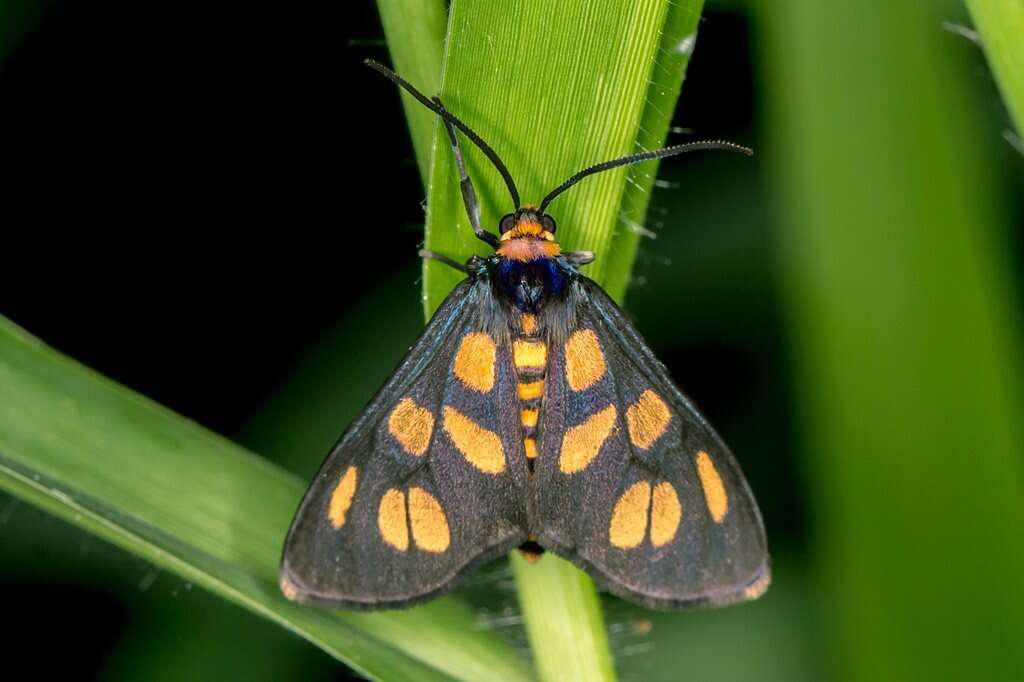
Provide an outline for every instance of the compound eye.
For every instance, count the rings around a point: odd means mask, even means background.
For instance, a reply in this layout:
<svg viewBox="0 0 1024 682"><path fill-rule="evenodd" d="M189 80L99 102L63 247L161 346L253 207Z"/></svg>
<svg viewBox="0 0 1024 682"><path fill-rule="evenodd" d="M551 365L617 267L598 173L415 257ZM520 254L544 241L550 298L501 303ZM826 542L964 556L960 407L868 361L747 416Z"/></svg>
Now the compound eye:
<svg viewBox="0 0 1024 682"><path fill-rule="evenodd" d="M553 233L555 233L556 229L556 224L553 218L545 214L541 216L540 220L543 230Z"/></svg>
<svg viewBox="0 0 1024 682"><path fill-rule="evenodd" d="M516 214L507 214L500 220L499 229L500 234L503 234L514 228L517 222Z"/></svg>

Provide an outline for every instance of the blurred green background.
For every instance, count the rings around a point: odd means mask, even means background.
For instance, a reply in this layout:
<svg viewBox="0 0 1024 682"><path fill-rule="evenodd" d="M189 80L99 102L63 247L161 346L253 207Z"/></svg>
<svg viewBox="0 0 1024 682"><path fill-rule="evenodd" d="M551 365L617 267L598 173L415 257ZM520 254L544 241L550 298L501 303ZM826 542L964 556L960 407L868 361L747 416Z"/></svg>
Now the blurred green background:
<svg viewBox="0 0 1024 682"><path fill-rule="evenodd" d="M708 2L670 138L725 137L757 149L750 163L706 154L663 163L651 206L626 305L653 348L734 449L763 508L775 567L775 584L759 602L717 611L654 614L608 597L605 616L620 679L1013 679L1024 671L1024 533L1021 323L1024 151L963 5L955 2L771 3ZM0 5L0 101L10 146L6 165L15 172L4 229L26 244L4 276L3 313L58 349L308 478L422 327L415 246L422 237L421 188L397 98L358 66L364 56L386 57L374 4L340 8L311 3L257 10L231 3L179 4L20 2ZM38 653L41 667L66 665L52 648L70 632L77 674L108 679L338 679L345 669L295 636L11 497L0 498L0 580L12 596L5 615L12 649ZM480 626L526 649L510 570L503 561L474 575L459 594L473 605Z"/></svg>

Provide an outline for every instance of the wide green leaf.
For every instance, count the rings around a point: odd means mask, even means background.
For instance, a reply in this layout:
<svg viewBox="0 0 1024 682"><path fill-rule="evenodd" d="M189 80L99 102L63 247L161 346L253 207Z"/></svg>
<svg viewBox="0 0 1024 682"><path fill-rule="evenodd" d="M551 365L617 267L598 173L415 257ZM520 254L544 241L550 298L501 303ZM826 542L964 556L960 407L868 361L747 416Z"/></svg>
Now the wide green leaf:
<svg viewBox="0 0 1024 682"><path fill-rule="evenodd" d="M776 172L779 234L778 259L798 373L796 381L806 448L810 506L818 536L820 578L826 592L821 613L836 668L845 680L1013 679L1024 669L1024 593L1018 587L1024 568L1024 536L1020 532L1024 438L1019 295L1012 285L1008 206L978 133L978 104L970 95L971 71L950 47L952 37L935 28L944 16L932 4L915 1L836 3L801 0L763 5L763 56L768 71L772 145L764 150Z"/></svg>

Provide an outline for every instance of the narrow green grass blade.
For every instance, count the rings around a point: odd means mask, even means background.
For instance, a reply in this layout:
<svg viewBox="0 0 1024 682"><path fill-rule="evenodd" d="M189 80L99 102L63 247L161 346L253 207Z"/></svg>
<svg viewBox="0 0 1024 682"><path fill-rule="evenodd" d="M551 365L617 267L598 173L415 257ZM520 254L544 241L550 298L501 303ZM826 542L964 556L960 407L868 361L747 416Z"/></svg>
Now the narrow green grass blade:
<svg viewBox="0 0 1024 682"><path fill-rule="evenodd" d="M581 682L615 679L615 670L603 621L600 601L588 577L567 562L549 553L531 564L517 552L509 557L516 579L520 603L526 618L529 641L541 680L561 680L570 677Z"/></svg>
<svg viewBox="0 0 1024 682"><path fill-rule="evenodd" d="M524 203L538 203L544 194L577 170L594 163L663 142L689 55L701 2L670 3L664 0L553 3L524 0L502 3L452 2L441 94L447 107L461 117L497 150L515 178ZM544 679L558 679L566 673L566 650L554 642L575 642L572 672L581 679L615 679L603 623L592 582L568 563L550 559L535 567L513 558L527 628L539 671ZM597 258L586 272L598 282L613 284L610 294L622 300L639 237L629 230L642 222L654 172L653 163L643 167L616 170L590 178L557 200L550 210L559 222L559 239L565 249L592 249ZM436 137L430 178L426 245L430 249L459 259L488 250L474 237L466 219L454 165L444 135ZM467 149L467 163L482 205L483 227L492 230L502 215L515 208L498 173L476 149ZM436 262L424 262L425 307L429 316L462 276Z"/></svg>
<svg viewBox="0 0 1024 682"><path fill-rule="evenodd" d="M368 614L322 610L289 603L278 592L276 574L280 549L287 526L304 488L300 480L262 459L56 353L4 319L0 333L0 486L181 576L290 629L366 675L376 679L526 679L522 659L494 635L473 630L473 614L453 600L439 600L409 611Z"/></svg>
<svg viewBox="0 0 1024 682"><path fill-rule="evenodd" d="M779 185L779 266L785 290L806 444L809 491L825 586L824 631L831 636L834 669L844 680L1014 679L1024 670L1024 591L1018 588L1024 569L1024 534L1020 533L1024 439L1019 300L1012 284L1007 201L976 135L981 117L970 95L971 68L959 61L938 26L942 17L935 5L912 0L841 3L800 0L763 4L763 60L768 71L772 127L779 135L764 154L773 160Z"/></svg>
<svg viewBox="0 0 1024 682"><path fill-rule="evenodd" d="M1024 137L1024 3L1020 0L964 0L981 37L981 44L995 77L1016 129L1017 135Z"/></svg>
<svg viewBox="0 0 1024 682"><path fill-rule="evenodd" d="M424 92L433 93L438 91L447 17L444 0L376 0L387 41L393 68L409 81L417 84ZM426 186L429 171L432 137L435 124L435 115L403 91L401 95L405 115L409 126L421 178Z"/></svg>

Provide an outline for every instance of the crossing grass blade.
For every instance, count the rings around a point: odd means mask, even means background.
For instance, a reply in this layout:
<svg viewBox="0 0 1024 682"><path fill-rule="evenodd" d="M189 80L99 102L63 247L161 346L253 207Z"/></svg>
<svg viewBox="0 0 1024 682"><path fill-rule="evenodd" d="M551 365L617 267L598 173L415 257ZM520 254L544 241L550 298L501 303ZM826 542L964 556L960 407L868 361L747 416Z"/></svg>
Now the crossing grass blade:
<svg viewBox="0 0 1024 682"><path fill-rule="evenodd" d="M278 593L276 573L282 539L304 488L303 482L261 458L57 353L9 322L0 318L0 487L169 570L304 637L364 675L374 679L527 679L527 666L518 654L495 636L473 629L473 614L455 600L440 600L410 611L368 614L313 609L290 603Z"/></svg>

